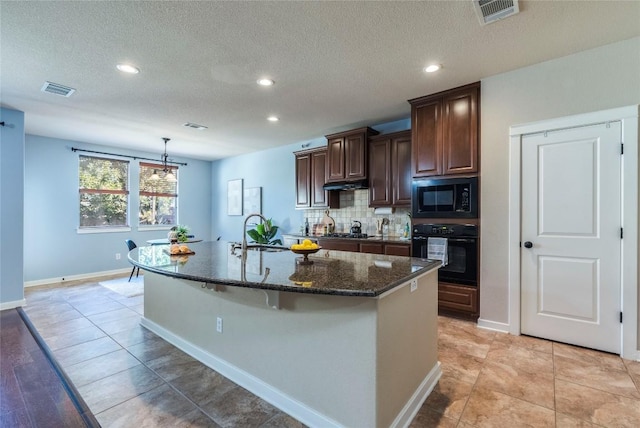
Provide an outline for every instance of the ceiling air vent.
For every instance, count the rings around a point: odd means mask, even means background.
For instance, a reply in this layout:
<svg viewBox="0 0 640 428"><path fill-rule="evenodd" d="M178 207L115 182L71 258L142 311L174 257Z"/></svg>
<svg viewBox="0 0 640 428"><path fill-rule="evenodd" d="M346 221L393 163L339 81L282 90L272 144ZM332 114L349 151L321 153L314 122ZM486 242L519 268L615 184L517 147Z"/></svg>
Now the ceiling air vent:
<svg viewBox="0 0 640 428"><path fill-rule="evenodd" d="M76 90L72 88L59 84L47 81L46 81L41 90L42 92L46 92L66 97L70 97Z"/></svg>
<svg viewBox="0 0 640 428"><path fill-rule="evenodd" d="M518 0L473 0L473 5L481 25L485 25L508 17L517 14L519 10Z"/></svg>
<svg viewBox="0 0 640 428"><path fill-rule="evenodd" d="M184 123L183 126L199 130L204 130L208 128L206 126L200 125L193 123Z"/></svg>

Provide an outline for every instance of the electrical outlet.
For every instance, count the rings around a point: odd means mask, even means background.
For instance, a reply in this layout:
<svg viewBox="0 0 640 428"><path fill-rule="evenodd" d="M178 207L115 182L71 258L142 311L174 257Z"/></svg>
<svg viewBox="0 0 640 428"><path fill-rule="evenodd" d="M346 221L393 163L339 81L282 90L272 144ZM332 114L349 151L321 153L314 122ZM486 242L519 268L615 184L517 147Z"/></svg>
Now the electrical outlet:
<svg viewBox="0 0 640 428"><path fill-rule="evenodd" d="M223 320L221 317L217 317L217 320L216 329L218 333L222 333L223 331Z"/></svg>
<svg viewBox="0 0 640 428"><path fill-rule="evenodd" d="M416 290L417 290L417 279L413 279L412 281L411 279L410 291L413 292Z"/></svg>
<svg viewBox="0 0 640 428"><path fill-rule="evenodd" d="M122 259L121 258L121 253L116 253L115 255L115 259L118 260Z"/></svg>

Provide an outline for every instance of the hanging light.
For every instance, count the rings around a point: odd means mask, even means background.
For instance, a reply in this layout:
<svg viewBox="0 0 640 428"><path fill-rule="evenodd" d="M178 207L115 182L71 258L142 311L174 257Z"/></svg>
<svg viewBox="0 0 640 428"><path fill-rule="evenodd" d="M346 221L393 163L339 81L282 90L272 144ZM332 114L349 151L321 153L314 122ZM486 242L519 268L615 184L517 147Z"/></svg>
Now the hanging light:
<svg viewBox="0 0 640 428"><path fill-rule="evenodd" d="M159 173L158 175L156 168L155 170L154 168L153 173L150 177L150 180L157 181L160 179Z"/></svg>
<svg viewBox="0 0 640 428"><path fill-rule="evenodd" d="M163 167L164 177L166 181L172 182L176 182L177 180L170 167L168 165L168 156L166 148L168 140L169 142L171 138L163 137L164 143L165 144L163 158ZM157 175L157 171L155 169L154 173L151 178L153 179L154 175L158 176Z"/></svg>

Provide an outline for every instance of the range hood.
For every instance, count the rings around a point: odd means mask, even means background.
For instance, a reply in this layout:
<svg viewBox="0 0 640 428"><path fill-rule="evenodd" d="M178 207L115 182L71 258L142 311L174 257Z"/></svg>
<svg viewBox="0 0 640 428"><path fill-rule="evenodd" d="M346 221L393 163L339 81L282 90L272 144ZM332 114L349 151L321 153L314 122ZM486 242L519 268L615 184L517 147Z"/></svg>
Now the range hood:
<svg viewBox="0 0 640 428"><path fill-rule="evenodd" d="M364 180L351 181L337 182L332 182L324 184L323 188L328 191L332 190L345 191L364 189L368 188L368 182L365 178Z"/></svg>

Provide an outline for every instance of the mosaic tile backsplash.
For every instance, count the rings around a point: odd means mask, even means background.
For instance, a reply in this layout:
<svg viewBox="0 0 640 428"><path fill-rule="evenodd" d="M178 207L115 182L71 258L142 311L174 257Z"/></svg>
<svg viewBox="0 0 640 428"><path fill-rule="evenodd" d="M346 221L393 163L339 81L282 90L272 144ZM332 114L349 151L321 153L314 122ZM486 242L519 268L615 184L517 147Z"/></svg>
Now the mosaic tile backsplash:
<svg viewBox="0 0 640 428"><path fill-rule="evenodd" d="M410 212L410 208L396 208L392 214L378 215L374 213L374 209L368 207L368 189L352 191L344 191L340 192L340 209L329 209L329 216L333 218L336 224L336 232L343 233L349 232L354 220L362 222L362 232L372 236L376 235L377 226L376 228L377 220L383 218L389 218L389 224L385 231L384 235L395 236L402 236L406 224L411 222L408 215ZM311 226L320 223L324 215L325 209L319 209L317 210L305 210L305 217Z"/></svg>

